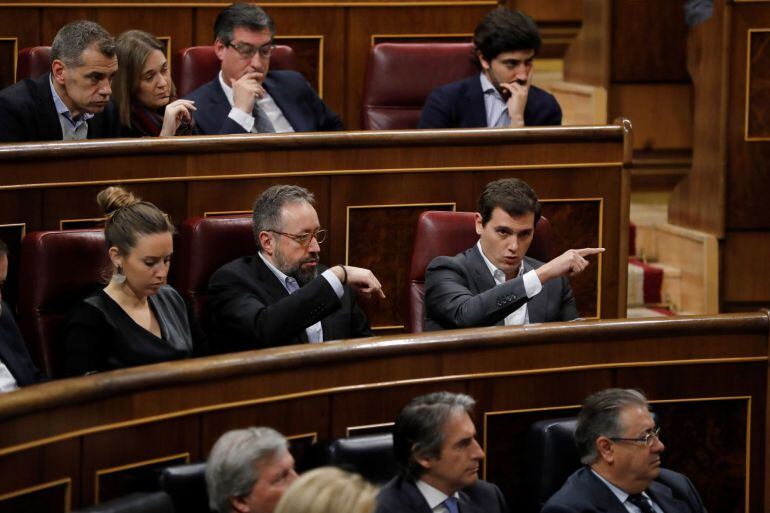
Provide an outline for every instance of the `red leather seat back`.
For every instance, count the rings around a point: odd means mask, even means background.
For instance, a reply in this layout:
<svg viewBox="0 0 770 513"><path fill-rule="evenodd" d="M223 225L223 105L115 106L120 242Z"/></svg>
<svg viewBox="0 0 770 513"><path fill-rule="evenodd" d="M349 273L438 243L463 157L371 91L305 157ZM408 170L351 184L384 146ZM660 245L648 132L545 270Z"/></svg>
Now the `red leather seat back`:
<svg viewBox="0 0 770 513"><path fill-rule="evenodd" d="M177 89L177 96L181 98L187 95L206 83L214 79L220 69L220 61L214 51L214 45L210 46L197 46L180 49L173 58L172 69L172 77ZM281 70L298 70L296 54L291 47L283 45L276 45L270 59L270 69Z"/></svg>
<svg viewBox="0 0 770 513"><path fill-rule="evenodd" d="M367 63L362 104L362 125L364 129L378 130L395 129L413 129L417 127L423 105L431 91L438 87L480 72L475 60L472 43L468 43L381 43L373 46L370 50Z"/></svg>
<svg viewBox="0 0 770 513"><path fill-rule="evenodd" d="M475 213L470 212L425 211L419 216L408 278L407 319L407 331L417 333L424 330L424 294L425 272L428 265L436 256L453 256L475 245L479 238L475 229ZM551 226L548 220L542 215L535 228L535 232L527 256L542 261L551 260Z"/></svg>
<svg viewBox="0 0 770 513"><path fill-rule="evenodd" d="M17 82L27 78L36 78L50 71L51 67L51 46L23 47L18 53L17 69L16 80Z"/></svg>
<svg viewBox="0 0 770 513"><path fill-rule="evenodd" d="M186 219L180 226L179 251L180 257L177 261L177 280L178 290L190 304L202 326L207 325L208 282L211 275L221 266L241 256L254 255L256 251L256 243L253 235L251 217L216 217L204 218L198 217Z"/></svg>
<svg viewBox="0 0 770 513"><path fill-rule="evenodd" d="M18 314L20 327L35 362L52 377L62 377L64 373L63 365L64 350L62 338L63 324L70 310L85 297L103 286L102 276L109 263L103 232L99 229L73 230L32 232L25 237L22 244Z"/></svg>

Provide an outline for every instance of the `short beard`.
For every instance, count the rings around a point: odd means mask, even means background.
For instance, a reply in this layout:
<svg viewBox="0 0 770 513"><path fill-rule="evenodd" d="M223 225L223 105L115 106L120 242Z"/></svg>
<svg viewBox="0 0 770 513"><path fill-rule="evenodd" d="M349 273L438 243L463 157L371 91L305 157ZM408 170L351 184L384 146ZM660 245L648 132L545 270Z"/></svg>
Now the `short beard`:
<svg viewBox="0 0 770 513"><path fill-rule="evenodd" d="M303 264L314 261L317 262L319 258L318 253L310 253L308 256L292 266L287 263L283 257L283 254L279 251L275 251L273 257L276 267L287 276L295 278L300 285L305 285L317 277L317 266L312 266L308 268L303 268Z"/></svg>

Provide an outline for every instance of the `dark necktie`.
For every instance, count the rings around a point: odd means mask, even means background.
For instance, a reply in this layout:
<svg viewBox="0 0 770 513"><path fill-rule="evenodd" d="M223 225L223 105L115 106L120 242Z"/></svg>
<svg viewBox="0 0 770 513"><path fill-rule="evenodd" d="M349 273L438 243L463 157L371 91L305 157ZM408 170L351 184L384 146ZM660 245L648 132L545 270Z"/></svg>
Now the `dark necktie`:
<svg viewBox="0 0 770 513"><path fill-rule="evenodd" d="M642 513L656 513L654 509L648 499L641 494L634 494L628 496L627 501L639 508Z"/></svg>
<svg viewBox="0 0 770 513"><path fill-rule="evenodd" d="M459 513L458 502L457 498L453 497L448 497L443 503L449 513Z"/></svg>
<svg viewBox="0 0 770 513"><path fill-rule="evenodd" d="M253 111L253 115L255 119L255 127L258 133L275 133L275 129L272 123L263 109L259 107L257 103L255 102Z"/></svg>

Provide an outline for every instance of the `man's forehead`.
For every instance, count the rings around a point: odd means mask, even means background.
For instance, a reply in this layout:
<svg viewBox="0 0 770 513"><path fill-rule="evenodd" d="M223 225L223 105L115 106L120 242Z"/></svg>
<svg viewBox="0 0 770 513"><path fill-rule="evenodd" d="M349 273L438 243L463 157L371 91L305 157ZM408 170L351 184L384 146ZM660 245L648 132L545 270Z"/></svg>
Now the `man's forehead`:
<svg viewBox="0 0 770 513"><path fill-rule="evenodd" d="M627 405L620 410L619 419L625 431L632 432L642 432L654 428L655 423L649 410L646 406L640 405Z"/></svg>
<svg viewBox="0 0 770 513"><path fill-rule="evenodd" d="M309 224L317 223L318 219L317 213L314 207L309 202L302 200L294 201L284 204L281 210L281 220L284 225L295 224Z"/></svg>
<svg viewBox="0 0 770 513"><path fill-rule="evenodd" d="M254 45L255 46L261 46L271 41L272 39L272 35L269 29L257 30L253 30L247 27L241 26L236 26L233 30L233 40L236 42L242 42Z"/></svg>
<svg viewBox="0 0 770 513"><path fill-rule="evenodd" d="M94 71L108 73L117 70L118 66L118 61L116 55L109 57L101 53L94 45L85 49L81 55L81 59L82 65L77 68L84 73L89 73Z"/></svg>
<svg viewBox="0 0 770 513"><path fill-rule="evenodd" d="M530 212L520 215L515 214L511 215L499 206L494 208L489 223L494 223L493 226L506 226L518 231L534 228L534 212Z"/></svg>
<svg viewBox="0 0 770 513"><path fill-rule="evenodd" d="M497 59L503 61L515 60L519 61L523 61L534 58L535 54L535 49L525 49L523 50L516 50L504 52L498 54Z"/></svg>
<svg viewBox="0 0 770 513"><path fill-rule="evenodd" d="M293 468L294 464L294 458L288 450L282 449L274 453L269 454L253 463L260 473L260 476L264 475L267 476L279 473L285 469L286 467Z"/></svg>

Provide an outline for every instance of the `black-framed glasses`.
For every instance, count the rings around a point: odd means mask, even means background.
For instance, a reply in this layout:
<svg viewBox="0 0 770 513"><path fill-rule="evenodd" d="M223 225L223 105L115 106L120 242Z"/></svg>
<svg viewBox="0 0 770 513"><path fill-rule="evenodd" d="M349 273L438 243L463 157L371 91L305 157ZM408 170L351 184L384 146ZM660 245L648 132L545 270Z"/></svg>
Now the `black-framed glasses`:
<svg viewBox="0 0 770 513"><path fill-rule="evenodd" d="M327 233L327 229L319 229L310 233L292 234L275 230L265 230L285 236L290 238L302 246L305 247L309 246L314 237L319 245L326 240Z"/></svg>
<svg viewBox="0 0 770 513"><path fill-rule="evenodd" d="M266 59L270 58L275 45L272 42L258 47L247 43L237 43L229 42L225 46L233 48L242 58L251 60L259 52L260 57Z"/></svg>
<svg viewBox="0 0 770 513"><path fill-rule="evenodd" d="M660 440L660 427L656 427L653 431L642 436L637 438L610 437L609 439L616 442L620 441L629 442L643 443L645 447L651 447L655 439Z"/></svg>

